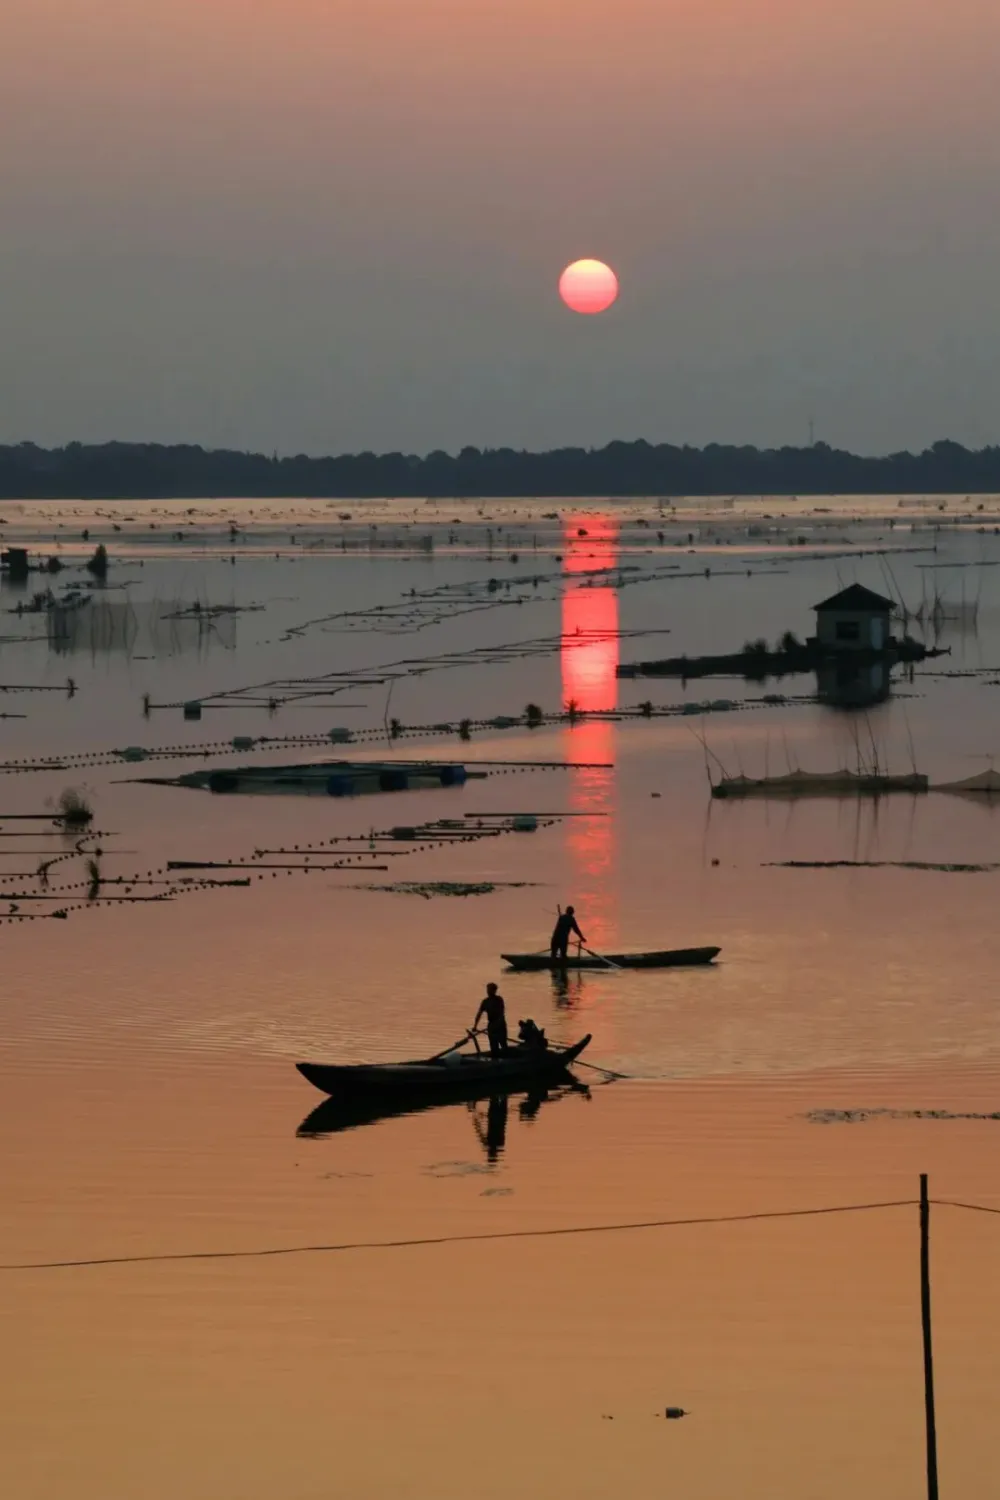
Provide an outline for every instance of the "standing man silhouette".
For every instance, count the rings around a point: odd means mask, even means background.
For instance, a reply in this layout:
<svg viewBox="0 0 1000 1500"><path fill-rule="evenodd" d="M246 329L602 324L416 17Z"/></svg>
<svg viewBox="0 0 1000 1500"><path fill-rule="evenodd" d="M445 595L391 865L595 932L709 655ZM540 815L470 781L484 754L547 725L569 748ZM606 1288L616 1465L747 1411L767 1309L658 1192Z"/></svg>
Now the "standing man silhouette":
<svg viewBox="0 0 1000 1500"><path fill-rule="evenodd" d="M551 945L551 958L554 963L566 964L571 935L575 932L581 944L585 944L586 940L576 921L574 908L571 904L559 915L552 934Z"/></svg>
<svg viewBox="0 0 1000 1500"><path fill-rule="evenodd" d="M491 1056L499 1057L507 1052L508 1036L504 999L498 992L496 983L488 983L486 995L478 1009L474 1024L474 1030L478 1025L480 1020L485 1014Z"/></svg>

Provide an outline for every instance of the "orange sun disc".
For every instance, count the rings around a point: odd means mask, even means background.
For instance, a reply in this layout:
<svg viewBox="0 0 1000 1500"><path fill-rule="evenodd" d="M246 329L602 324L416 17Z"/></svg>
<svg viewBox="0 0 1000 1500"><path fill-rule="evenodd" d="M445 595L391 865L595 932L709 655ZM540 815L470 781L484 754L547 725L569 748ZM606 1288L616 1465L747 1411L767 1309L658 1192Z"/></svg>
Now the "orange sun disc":
<svg viewBox="0 0 1000 1500"><path fill-rule="evenodd" d="M559 294L566 306L580 314L596 314L604 311L616 301L619 290L618 279L614 271L604 262L593 259L580 259L567 266L559 279Z"/></svg>

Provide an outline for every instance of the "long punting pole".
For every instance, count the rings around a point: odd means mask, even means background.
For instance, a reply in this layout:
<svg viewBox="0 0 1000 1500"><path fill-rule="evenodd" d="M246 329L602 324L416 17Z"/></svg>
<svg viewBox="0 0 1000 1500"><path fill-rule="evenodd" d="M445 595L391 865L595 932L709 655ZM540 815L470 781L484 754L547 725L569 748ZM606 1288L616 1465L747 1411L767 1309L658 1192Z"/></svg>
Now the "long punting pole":
<svg viewBox="0 0 1000 1500"><path fill-rule="evenodd" d="M923 1348L926 1437L927 1500L938 1500L937 1450L933 1366L929 1253L929 1233L930 1207L928 1195L928 1178L926 1173L920 1175L921 1301Z"/></svg>

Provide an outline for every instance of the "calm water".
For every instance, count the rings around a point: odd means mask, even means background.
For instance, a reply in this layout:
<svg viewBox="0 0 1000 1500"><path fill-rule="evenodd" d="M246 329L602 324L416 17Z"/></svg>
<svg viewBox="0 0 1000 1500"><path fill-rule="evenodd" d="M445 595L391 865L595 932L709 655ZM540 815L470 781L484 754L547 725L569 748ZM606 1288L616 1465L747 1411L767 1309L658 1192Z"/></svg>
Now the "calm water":
<svg viewBox="0 0 1000 1500"><path fill-rule="evenodd" d="M910 1118L917 1109L976 1116L1000 1109L1000 1017L996 997L996 872L944 873L905 865L1000 862L995 809L945 792L883 801L717 804L708 797L705 747L731 770L829 769L871 755L946 783L986 769L1000 748L1000 542L993 515L910 502L801 509L784 502L691 507L506 505L60 506L9 509L5 538L60 552L67 570L0 593L0 681L0 712L5 763L62 757L67 769L7 772L1 795L0 932L5 962L0 1102L6 1182L0 1205L0 1262L3 1314L0 1487L20 1500L434 1496L661 1494L668 1482L694 1500L782 1494L891 1500L921 1492L922 1420L916 1208L547 1236L526 1232L911 1200L924 1170L936 1197L1000 1207L995 1120ZM320 1100L291 1067L298 1057L359 1060L427 1053L462 1034L489 979L500 978L512 1017L531 1015L560 1041L594 1033L588 1057L630 1078L537 1099L455 1106L316 1137L296 1132ZM738 648L745 639L812 630L811 605L853 579L951 615L929 633L952 653L926 663L863 716L815 703L812 681L615 681L617 661ZM993 1448L1000 1219L946 1207L933 1211L941 1483L973 1500L997 1493ZM587 763L585 769L506 769L456 788L354 799L218 796L137 782L136 777L325 754ZM557 904L572 900L598 949L720 943L712 970L550 977L503 975L500 951L544 946ZM191 888L167 902L86 904L88 850L11 814L43 812L68 784L84 788L95 806L104 894L176 892L173 861L258 862L250 887ZM527 834L387 853L361 836L401 823L509 812L564 815ZM470 742L429 727L578 703L594 713L651 700L656 706L728 698L727 713L474 731ZM113 553L108 588L61 618L10 611L48 583L61 595L84 578L77 565L102 538ZM400 880L493 882L490 895L430 899L365 888ZM361 862L345 871L270 869L349 834ZM226 752L232 736L318 738L340 725L360 736L348 751L299 744ZM811 1110L895 1109L867 1123L814 1124ZM127 745L187 751L143 766L113 756ZM414 729L389 750L375 732L392 716ZM788 861L870 861L869 868L782 869ZM201 721L185 721L180 704L206 698Z"/></svg>

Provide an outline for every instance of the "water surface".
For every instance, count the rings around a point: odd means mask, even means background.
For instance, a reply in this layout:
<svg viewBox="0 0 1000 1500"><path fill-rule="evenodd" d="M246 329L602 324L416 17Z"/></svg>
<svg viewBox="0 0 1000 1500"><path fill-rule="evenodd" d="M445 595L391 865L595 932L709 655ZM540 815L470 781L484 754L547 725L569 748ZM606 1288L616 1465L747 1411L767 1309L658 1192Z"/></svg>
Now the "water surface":
<svg viewBox="0 0 1000 1500"><path fill-rule="evenodd" d="M64 594L97 539L113 550L109 587L54 633L47 615L4 613L1 675L5 685L4 762L63 757L67 769L6 773L0 813L41 812L70 783L94 800L103 873L138 895L178 889L167 860L302 863L305 848L356 835L354 870L258 869L249 887L193 888L160 904L86 903L86 853L42 826L1 820L0 913L5 962L0 1098L6 1180L0 1207L0 1255L2 1275L5 1342L0 1480L17 1497L282 1497L661 1494L667 1482L691 1497L801 1495L901 1500L921 1485L922 1409L915 1207L768 1219L783 1211L912 1202L923 1170L936 1197L1000 1207L995 1121L895 1118L817 1125L809 1112L875 1108L989 1115L1000 1106L994 874L884 868L881 863L995 863L997 812L944 792L870 802L712 803L706 772L833 768L870 755L943 783L988 767L1000 744L996 518L951 500L947 512L893 500L855 505L622 506L437 506L25 506L6 527L61 554L67 571L0 594L4 611L50 582ZM297 1133L320 1099L293 1070L296 1058L363 1060L426 1054L462 1034L490 978L499 978L513 1019L530 1014L561 1042L592 1031L591 1060L631 1076L612 1085L581 1069L590 1090L442 1108L330 1134ZM811 627L810 606L853 579L962 616L925 626L952 654L926 663L863 716L816 703L813 683L616 681L618 661L722 649ZM942 1482L974 1500L997 1492L992 1452L997 1218L943 1206L932 1213ZM139 783L136 776L321 755L445 757L492 771L463 787L355 799L219 796ZM720 943L721 963L706 971L505 976L499 953L544 947L557 905L574 900L590 942L601 950ZM390 853L363 836L401 823L511 812L547 814L538 832ZM398 880L494 882L491 895L429 899L365 888ZM587 718L643 702L731 701L730 711L668 718ZM460 719L557 712L573 698L583 720L456 734ZM67 920L45 916L36 865L65 852L49 879ZM130 744L177 754L135 767L112 754ZM335 725L353 728L355 748L312 745ZM783 869L791 861L872 861L873 868ZM583 769L506 769L499 761L586 762ZM234 735L282 737L241 756ZM184 720L181 704L206 699L201 720ZM413 732L386 744L390 716Z"/></svg>

